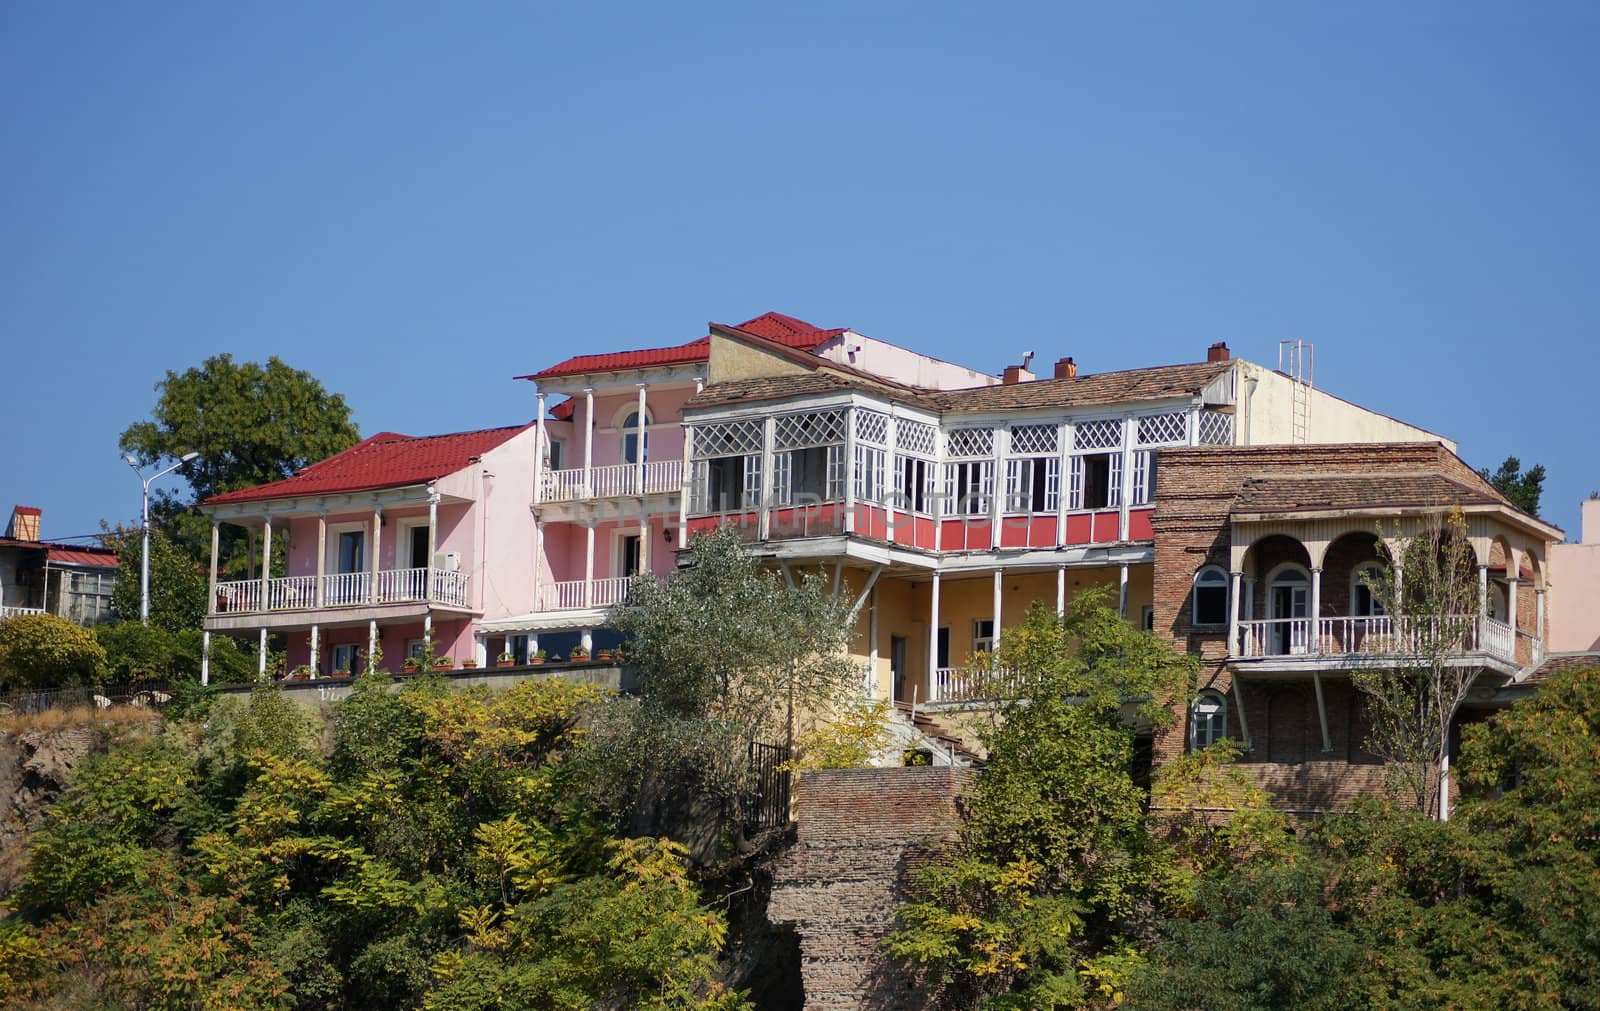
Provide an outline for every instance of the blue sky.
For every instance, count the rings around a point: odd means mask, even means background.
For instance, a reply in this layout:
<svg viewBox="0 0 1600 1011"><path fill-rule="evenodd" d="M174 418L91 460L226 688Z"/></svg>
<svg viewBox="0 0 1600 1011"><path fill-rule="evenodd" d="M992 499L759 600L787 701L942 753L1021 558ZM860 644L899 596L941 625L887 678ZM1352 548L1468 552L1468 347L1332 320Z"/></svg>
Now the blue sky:
<svg viewBox="0 0 1600 1011"><path fill-rule="evenodd" d="M1577 536L1578 501L1600 484L1595 402L1600 361L1600 141L1592 106L1600 90L1600 9L1592 5L1370 4L1057 4L350 4L7 4L0 16L0 322L1 500L42 506L46 536L71 536L138 515L138 486L115 449L121 429L150 412L160 378L225 350L245 360L276 354L348 396L362 431L436 432L523 422L534 412L531 386L510 379L573 353L680 342L772 308L997 372L1031 349L1045 362L1072 353L1086 372L1199 359L1213 340L1271 366L1282 338L1313 342L1319 387L1455 438L1469 463L1493 466L1510 453L1547 466L1544 515Z"/></svg>

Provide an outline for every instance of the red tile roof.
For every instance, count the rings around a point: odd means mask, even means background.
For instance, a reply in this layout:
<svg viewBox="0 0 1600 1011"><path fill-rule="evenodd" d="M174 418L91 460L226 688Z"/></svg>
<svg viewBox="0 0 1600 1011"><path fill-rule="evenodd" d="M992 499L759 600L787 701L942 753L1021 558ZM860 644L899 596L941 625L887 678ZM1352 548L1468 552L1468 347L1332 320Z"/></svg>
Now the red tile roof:
<svg viewBox="0 0 1600 1011"><path fill-rule="evenodd" d="M59 564L92 567L118 567L119 561L115 552L103 549L62 547L50 546L47 551L48 562Z"/></svg>
<svg viewBox="0 0 1600 1011"><path fill-rule="evenodd" d="M710 343L708 335L684 344L670 347L574 356L534 374L515 377L536 380L591 373L696 363L708 360ZM845 332L844 328L825 330L797 318L774 312L769 312L738 325L741 329L792 347L809 351Z"/></svg>
<svg viewBox="0 0 1600 1011"><path fill-rule="evenodd" d="M206 500L207 505L366 490L420 484L451 474L530 427L524 425L434 436L412 437L390 432L380 433L337 455L311 465L287 479L217 495Z"/></svg>
<svg viewBox="0 0 1600 1011"><path fill-rule="evenodd" d="M16 514L38 516L42 515L42 509L36 507L17 505L13 511Z"/></svg>

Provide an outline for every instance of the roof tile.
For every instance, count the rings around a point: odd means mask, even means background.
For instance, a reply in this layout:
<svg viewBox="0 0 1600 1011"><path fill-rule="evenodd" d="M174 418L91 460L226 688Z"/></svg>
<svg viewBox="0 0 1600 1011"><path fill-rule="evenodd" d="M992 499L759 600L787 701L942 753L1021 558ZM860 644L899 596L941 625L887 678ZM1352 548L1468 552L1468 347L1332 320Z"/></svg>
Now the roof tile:
<svg viewBox="0 0 1600 1011"><path fill-rule="evenodd" d="M538 372L516 378L536 380L591 373L696 363L708 360L710 343L708 335L684 344L666 347L574 356ZM739 328L789 346L809 351L846 331L842 329L825 330L797 318L774 312L769 312L740 324Z"/></svg>
<svg viewBox="0 0 1600 1011"><path fill-rule="evenodd" d="M1188 395L1198 392L1233 364L1223 361L1135 369L1059 379L1041 379L1007 385L995 385L936 393L931 396L944 410L958 413L996 410L1100 404Z"/></svg>

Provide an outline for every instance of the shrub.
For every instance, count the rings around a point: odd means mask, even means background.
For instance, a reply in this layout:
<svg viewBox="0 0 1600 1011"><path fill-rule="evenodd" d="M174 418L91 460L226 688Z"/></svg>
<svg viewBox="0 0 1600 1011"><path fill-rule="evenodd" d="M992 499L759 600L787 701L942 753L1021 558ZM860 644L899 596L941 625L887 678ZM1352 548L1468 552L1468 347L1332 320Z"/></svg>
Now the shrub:
<svg viewBox="0 0 1600 1011"><path fill-rule="evenodd" d="M107 656L92 631L52 615L21 615L0 622L0 689L50 688L80 685L97 686L103 682Z"/></svg>

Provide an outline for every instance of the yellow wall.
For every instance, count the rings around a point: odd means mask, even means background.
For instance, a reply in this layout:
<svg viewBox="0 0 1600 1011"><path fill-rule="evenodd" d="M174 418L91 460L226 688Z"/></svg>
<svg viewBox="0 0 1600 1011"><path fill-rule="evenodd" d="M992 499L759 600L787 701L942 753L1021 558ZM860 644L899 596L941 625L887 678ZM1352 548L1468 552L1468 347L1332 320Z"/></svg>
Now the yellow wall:
<svg viewBox="0 0 1600 1011"><path fill-rule="evenodd" d="M810 370L803 365L729 337L713 333L711 337L709 379L710 384L744 379L801 374Z"/></svg>

